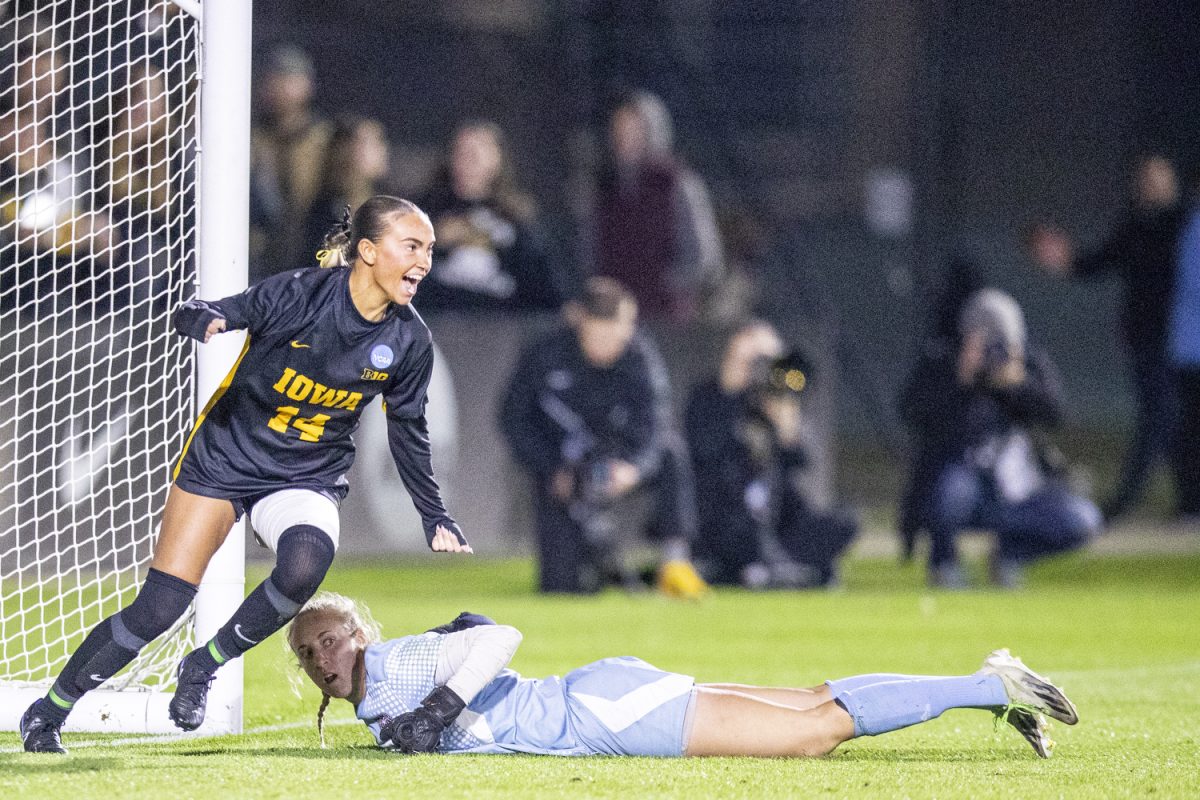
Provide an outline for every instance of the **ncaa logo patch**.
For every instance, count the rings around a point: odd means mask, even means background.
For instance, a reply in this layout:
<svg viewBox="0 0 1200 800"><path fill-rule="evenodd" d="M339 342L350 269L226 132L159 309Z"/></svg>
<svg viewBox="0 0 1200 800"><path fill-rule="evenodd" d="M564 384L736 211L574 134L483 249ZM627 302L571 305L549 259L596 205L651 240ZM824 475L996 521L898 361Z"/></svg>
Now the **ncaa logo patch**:
<svg viewBox="0 0 1200 800"><path fill-rule="evenodd" d="M394 354L391 348L385 344L378 344L372 350L370 356L370 363L377 369L383 369L391 365L394 360Z"/></svg>

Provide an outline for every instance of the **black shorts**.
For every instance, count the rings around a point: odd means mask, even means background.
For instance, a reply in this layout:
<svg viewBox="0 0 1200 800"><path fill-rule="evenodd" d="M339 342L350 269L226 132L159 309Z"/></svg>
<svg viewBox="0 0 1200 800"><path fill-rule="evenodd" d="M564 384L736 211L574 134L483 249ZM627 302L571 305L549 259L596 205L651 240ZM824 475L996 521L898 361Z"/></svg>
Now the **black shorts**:
<svg viewBox="0 0 1200 800"><path fill-rule="evenodd" d="M302 484L289 484L250 494L230 497L220 490L198 484L181 476L174 482L182 489L190 493L210 498L227 500L232 504L235 514L235 522L250 512L255 504L260 500L278 491L289 489L305 489L316 492L327 497L339 507L348 492L348 487L337 487L317 486Z"/></svg>

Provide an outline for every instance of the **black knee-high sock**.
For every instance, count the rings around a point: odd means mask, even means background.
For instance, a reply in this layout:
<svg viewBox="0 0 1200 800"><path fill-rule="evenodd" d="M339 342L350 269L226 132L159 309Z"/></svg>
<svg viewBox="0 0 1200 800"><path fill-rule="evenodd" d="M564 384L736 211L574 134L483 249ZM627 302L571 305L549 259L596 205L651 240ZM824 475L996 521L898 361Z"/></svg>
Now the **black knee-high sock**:
<svg viewBox="0 0 1200 800"><path fill-rule="evenodd" d="M196 592L195 586L179 578L152 568L136 598L130 605L99 623L74 652L42 704L46 715L61 722L81 696L114 675L133 660L142 647L165 632L186 610Z"/></svg>
<svg viewBox="0 0 1200 800"><path fill-rule="evenodd" d="M300 608L316 591L333 561L335 548L328 534L313 526L299 525L287 529L280 537L277 547L277 563L270 576L254 589L230 619L195 657L195 665L214 671L228 660L238 657L281 628L294 617Z"/></svg>

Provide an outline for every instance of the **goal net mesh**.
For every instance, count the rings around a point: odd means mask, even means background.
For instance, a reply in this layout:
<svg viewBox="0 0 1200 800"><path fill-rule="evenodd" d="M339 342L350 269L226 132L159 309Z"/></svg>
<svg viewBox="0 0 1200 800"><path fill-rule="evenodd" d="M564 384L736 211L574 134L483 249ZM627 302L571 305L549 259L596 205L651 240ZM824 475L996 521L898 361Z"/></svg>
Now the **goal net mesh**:
<svg viewBox="0 0 1200 800"><path fill-rule="evenodd" d="M0 684L48 685L89 630L132 600L150 559L173 466L194 415L193 347L171 332L170 311L194 291L200 34L198 21L167 0L0 0ZM191 611L173 630L145 649L135 663L105 686L160 688L171 682L174 663L191 645Z"/></svg>

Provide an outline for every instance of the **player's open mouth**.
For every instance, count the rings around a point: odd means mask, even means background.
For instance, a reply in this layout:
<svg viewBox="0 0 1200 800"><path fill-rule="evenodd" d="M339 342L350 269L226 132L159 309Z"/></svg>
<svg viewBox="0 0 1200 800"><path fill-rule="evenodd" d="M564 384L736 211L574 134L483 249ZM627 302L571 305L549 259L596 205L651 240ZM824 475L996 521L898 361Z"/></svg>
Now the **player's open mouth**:
<svg viewBox="0 0 1200 800"><path fill-rule="evenodd" d="M410 296L416 293L418 285L425 275L424 271L415 271L405 275L402 280L406 284L405 288Z"/></svg>

